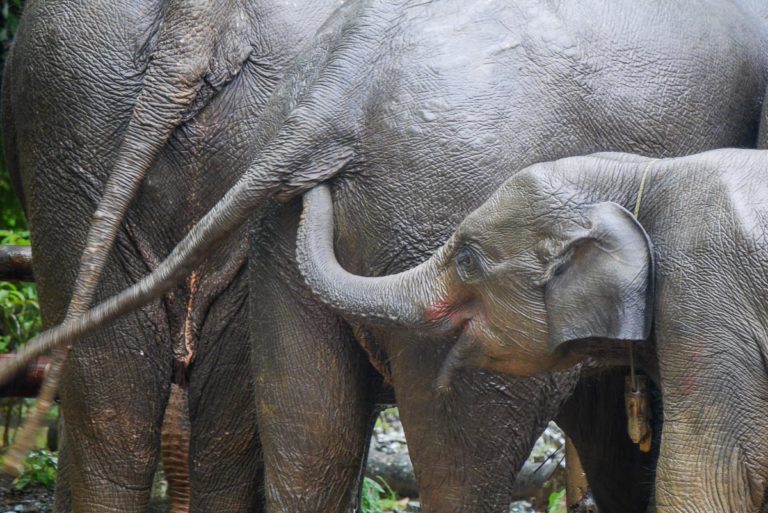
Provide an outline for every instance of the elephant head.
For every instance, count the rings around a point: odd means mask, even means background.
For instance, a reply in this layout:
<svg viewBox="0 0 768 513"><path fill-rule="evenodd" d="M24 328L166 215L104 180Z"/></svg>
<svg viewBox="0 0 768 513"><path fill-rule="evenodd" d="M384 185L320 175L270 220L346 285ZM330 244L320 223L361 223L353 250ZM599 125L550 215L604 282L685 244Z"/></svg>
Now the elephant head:
<svg viewBox="0 0 768 513"><path fill-rule="evenodd" d="M335 260L333 249L333 218L330 190L323 185L305 194L305 209L299 236L298 254L301 271L316 295L339 312L367 322L393 324L437 332L454 331L461 334L446 362L439 385L446 386L452 371L466 362L497 371L526 376L569 366L583 358L582 342L597 340L639 341L650 335L653 288L653 259L650 239L632 214L620 205L611 202L589 203L565 186L553 185L545 173L523 172L508 180L487 202L467 217L443 246L428 260L410 271L383 277L362 277L349 274Z"/></svg>

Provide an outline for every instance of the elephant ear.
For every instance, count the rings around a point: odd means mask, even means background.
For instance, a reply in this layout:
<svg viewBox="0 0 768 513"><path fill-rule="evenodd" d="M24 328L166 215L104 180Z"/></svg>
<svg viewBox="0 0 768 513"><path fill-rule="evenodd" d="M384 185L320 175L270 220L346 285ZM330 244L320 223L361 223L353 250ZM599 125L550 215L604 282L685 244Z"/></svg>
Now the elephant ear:
<svg viewBox="0 0 768 513"><path fill-rule="evenodd" d="M649 337L652 321L654 278L654 267L652 245L647 233L631 213L616 203L607 202L588 206L586 214L592 226L572 236L552 265L545 287L545 299L551 343L553 351L566 342L596 338L630 341L644 340Z"/></svg>

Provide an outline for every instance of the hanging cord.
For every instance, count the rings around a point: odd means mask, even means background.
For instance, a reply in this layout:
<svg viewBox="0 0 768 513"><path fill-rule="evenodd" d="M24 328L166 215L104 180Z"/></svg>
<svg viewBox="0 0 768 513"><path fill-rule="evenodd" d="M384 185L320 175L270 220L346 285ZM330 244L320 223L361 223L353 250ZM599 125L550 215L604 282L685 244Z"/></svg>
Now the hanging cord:
<svg viewBox="0 0 768 513"><path fill-rule="evenodd" d="M634 217L638 219L649 172L653 164L660 159L652 159L646 166L642 174L640 184L637 195L635 206L633 213ZM634 344L630 342L629 347L630 375L631 384L633 392L637 392L639 388L637 380L635 367Z"/></svg>

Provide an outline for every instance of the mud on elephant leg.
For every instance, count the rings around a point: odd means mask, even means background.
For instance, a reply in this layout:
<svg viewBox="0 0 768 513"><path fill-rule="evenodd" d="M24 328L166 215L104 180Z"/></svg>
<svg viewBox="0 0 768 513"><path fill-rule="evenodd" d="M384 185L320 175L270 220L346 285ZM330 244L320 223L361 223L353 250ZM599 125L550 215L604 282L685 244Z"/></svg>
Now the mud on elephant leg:
<svg viewBox="0 0 768 513"><path fill-rule="evenodd" d="M468 369L457 374L450 391L436 393L435 382L451 343L425 339L415 340L416 335L397 333L384 342L391 363L393 383L419 485L422 506L426 512L449 513L499 512L508 508L517 471L522 467L537 438L555 414L560 403L569 393L575 381L571 375L550 376L539 378L514 378ZM383 334L379 333L377 339L382 340Z"/></svg>
<svg viewBox="0 0 768 513"><path fill-rule="evenodd" d="M118 322L94 338L86 338L73 350L66 372L62 395L65 423L63 453L64 469L71 492L71 498L66 487L57 495L56 512L100 513L109 512L145 513L149 501L153 476L159 457L161 424L169 389L170 359L162 350L163 344L147 343L125 333L135 334L137 324L155 316L145 311ZM124 348L121 352L103 350L105 340ZM154 335L146 332L146 339L151 340Z"/></svg>
<svg viewBox="0 0 768 513"><path fill-rule="evenodd" d="M572 439L577 449L588 478L589 484L601 513L621 512L626 513L645 513L652 493L653 471L658 450L658 431L650 454L642 453L628 436L626 416L624 412L624 381L626 370L621 368L581 378L573 394L563 406L556 420L558 424Z"/></svg>
<svg viewBox="0 0 768 513"><path fill-rule="evenodd" d="M247 284L242 271L230 287L215 301L210 309L201 332L195 362L190 370L189 390L191 430L190 459L191 513L211 512L256 513L263 511L263 464L256 423L248 339L248 326L244 321L248 307Z"/></svg>
<svg viewBox="0 0 768 513"><path fill-rule="evenodd" d="M255 257L250 259L251 307L252 316L251 333L258 424L264 455L267 510L271 513L347 513L356 498L371 428L375 394L378 390L378 380L370 378L374 372L346 324L313 300L304 286L294 262L295 230L298 220L298 204L278 209L284 213L290 208L289 214L265 223L282 236L269 235L275 244L263 244L254 236Z"/></svg>

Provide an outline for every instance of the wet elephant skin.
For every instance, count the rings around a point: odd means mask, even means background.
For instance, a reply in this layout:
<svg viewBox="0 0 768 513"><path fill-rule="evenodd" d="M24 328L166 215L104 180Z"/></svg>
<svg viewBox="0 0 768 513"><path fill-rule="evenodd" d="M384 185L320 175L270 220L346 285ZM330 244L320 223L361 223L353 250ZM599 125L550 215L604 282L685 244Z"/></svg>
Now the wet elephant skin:
<svg viewBox="0 0 768 513"><path fill-rule="evenodd" d="M202 266L214 276L236 276L204 283L198 269L173 298L221 290L217 320L234 332L221 337L234 345L220 357L203 359L200 342L189 384L195 386L194 370L205 368L217 381L207 400L220 405L214 390L231 388L244 360L235 341L249 329L258 427L265 466L264 488L267 511L345 511L354 494L381 377L371 371L361 338L392 385L400 407L426 511L499 511L506 507L514 475L541 429L572 389L574 374L515 379L471 371L462 372L454 394L437 396L433 384L455 337L425 338L414 331L352 326L313 298L299 274L294 256L300 204L290 199L319 182L332 179L337 207L337 249L344 267L365 275L388 275L422 261L447 238L463 217L486 199L509 176L529 163L600 150L619 150L658 155L684 154L719 146L753 146L765 78L765 33L758 15L717 0L689 4L565 2L556 7L536 2L389 2L371 1L349 2L327 22L277 86L262 116L248 112L251 83L242 72L211 95L201 94L205 103L174 131L129 213L99 297L105 297L152 268L194 222L195 216L171 230L157 220L174 218L180 212L203 212L244 170L249 172L245 200L252 221L248 269L225 265L247 242L240 231ZM11 161L19 171L34 231L48 257L34 271L48 276L53 311L63 311L67 295L54 283L65 245L82 239L101 181L80 180L99 159L72 159L84 131L35 122L35 116L12 112ZM110 337L125 336L137 362L146 362L142 350L162 367L147 395L170 384L173 341L186 341L182 327L201 325L199 318L187 325L188 300L167 308L165 299L108 330ZM11 72L11 105L48 112L73 111L54 120L78 119L78 108L91 94L61 106L44 77ZM100 369L128 350L97 352L97 337L75 349L73 361L98 361ZM642 511L648 492L641 490L601 502L605 511ZM126 335L141 324L167 333L167 343L146 346ZM74 212L49 208L67 189L92 191ZM210 170L218 165L230 174L209 184L190 179L187 167ZM136 428L140 418L155 429L164 400L157 399L153 412L138 414L120 428ZM92 377L69 369L64 389L72 396ZM152 466L156 451L131 452L144 470ZM87 397L78 420L85 422L98 408L95 398ZM250 315L247 324L224 323L228 314L245 309ZM28 142L63 137L48 153ZM68 238L58 229L63 218L76 227ZM580 452L607 440L580 440ZM72 490L92 489L98 484L75 482ZM228 450L208 451L226 463ZM167 238L136 236L155 229ZM33 89L13 83L40 80ZM210 508L203 493L198 510ZM118 120L106 134L120 133ZM196 150L176 156L189 143ZM142 482L142 470L127 481ZM36 101L18 98L23 90ZM103 91L106 104L115 99ZM273 195L285 203L268 202Z"/></svg>
<svg viewBox="0 0 768 513"><path fill-rule="evenodd" d="M651 456L636 458L621 423L587 415L579 407L589 403L623 421L622 387L608 386L612 377L625 377L627 360L628 344L635 346L637 366L652 377L661 395L654 393L656 473L653 510L659 513L706 512L765 512L768 494L768 420L762 413L768 405L766 364L768 318L764 299L768 268L767 151L722 149L685 157L659 160L610 152L534 165L513 176L489 200L463 220L449 240L427 262L407 272L383 278L367 278L339 273L332 246L317 235L332 231L331 197L324 185L305 195L305 210L299 238L300 265L313 289L338 312L369 313L368 322L411 324L407 314L421 308L424 319L414 327L426 332L446 331L461 311L461 337L452 350L439 380L450 390L465 384L453 382L462 368L471 366L512 374L539 374L585 362L600 379L583 379L559 416L567 430L580 439L596 436L622 441L585 452L584 463L600 500L618 502L620 493L637 487L641 474L626 472L628 462L653 467ZM377 289L396 279L411 303L376 294ZM441 322L436 322L433 305L445 303ZM376 314L386 306L389 317ZM369 307L361 311L360 297ZM369 295L357 294L364 285ZM611 478L615 488L604 488Z"/></svg>
<svg viewBox="0 0 768 513"><path fill-rule="evenodd" d="M153 268L238 177L238 162L249 155L249 142L271 92L291 58L338 5L338 1L295 2L290 7L279 1L223 2L142 1L138 2L77 2L44 0L28 2L5 70L3 116L6 156L31 224L35 268L45 322L49 325L61 322L74 286L78 260L95 207L123 151L121 143L130 139L144 153L154 146L159 151L149 162L151 169L117 236L117 242L96 295L101 298L114 294ZM145 511L159 450L161 424L172 381L183 386L190 397L191 432L191 511L255 511L263 508L262 468L250 379L247 315L248 286L244 268L247 246L243 231L164 298L77 345L70 355L61 391L68 428L61 454L56 511ZM190 84L196 60L179 58L178 32L186 26L213 27L217 23L230 29L217 39L217 53L200 72L204 77ZM191 46L193 56L203 55L214 42L207 34ZM141 159L134 156L128 166L139 166ZM172 134L166 141L159 134L163 129ZM190 78L166 84L165 78ZM188 456L181 455L174 461L183 465ZM128 128L138 118L139 129ZM193 96L179 94L191 88Z"/></svg>

